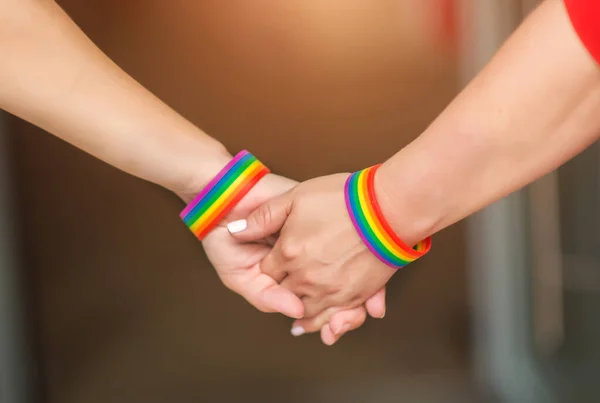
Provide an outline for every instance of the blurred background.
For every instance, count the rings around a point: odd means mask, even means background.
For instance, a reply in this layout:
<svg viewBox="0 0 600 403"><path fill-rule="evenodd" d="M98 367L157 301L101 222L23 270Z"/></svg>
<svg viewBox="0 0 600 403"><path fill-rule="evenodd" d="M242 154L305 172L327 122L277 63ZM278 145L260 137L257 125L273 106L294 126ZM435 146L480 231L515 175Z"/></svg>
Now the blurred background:
<svg viewBox="0 0 600 403"><path fill-rule="evenodd" d="M400 402L600 402L600 386L593 384L600 368L600 272L599 150L597 144L570 163L535 184L435 236L436 245L427 258L398 273L389 284L387 318L371 321L330 348L321 344L317 336L291 337L291 321L281 316L261 314L222 286L199 246L178 219L181 202L168 192L119 172L23 121L4 115L1 123L0 231L0 401L10 403L255 402L377 403ZM59 0L61 5L104 52L156 95L235 152L247 146L277 173L301 180L334 172L355 170L386 159L420 134L488 59L537 2L522 0L351 0L259 1Z"/></svg>

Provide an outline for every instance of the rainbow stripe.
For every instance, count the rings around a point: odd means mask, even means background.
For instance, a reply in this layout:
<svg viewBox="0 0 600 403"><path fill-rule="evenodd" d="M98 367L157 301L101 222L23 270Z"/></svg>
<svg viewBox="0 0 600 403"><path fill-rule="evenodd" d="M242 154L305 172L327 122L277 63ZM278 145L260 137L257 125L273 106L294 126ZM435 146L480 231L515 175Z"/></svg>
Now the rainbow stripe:
<svg viewBox="0 0 600 403"><path fill-rule="evenodd" d="M375 196L374 182L375 174L380 165L377 165L351 174L346 181L345 192L346 205L354 226L364 243L375 256L388 265L395 268L403 267L427 253L431 247L431 237L419 242L413 249L406 245L394 232L384 218Z"/></svg>
<svg viewBox="0 0 600 403"><path fill-rule="evenodd" d="M180 214L181 218L198 239L202 240L231 210L252 188L260 179L270 172L259 160L247 151L243 150L235 156L203 190Z"/></svg>

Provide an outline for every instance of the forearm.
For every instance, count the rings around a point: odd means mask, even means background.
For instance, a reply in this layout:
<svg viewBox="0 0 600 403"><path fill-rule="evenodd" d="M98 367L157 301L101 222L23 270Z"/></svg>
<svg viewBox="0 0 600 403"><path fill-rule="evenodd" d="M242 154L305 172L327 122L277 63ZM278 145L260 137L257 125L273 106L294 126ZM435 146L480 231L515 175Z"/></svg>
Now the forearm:
<svg viewBox="0 0 600 403"><path fill-rule="evenodd" d="M211 178L229 160L229 155L221 144L204 133L163 103L126 74L98 49L53 1L41 0L0 0L0 52L3 56L0 65L0 107L52 133L70 143L116 167L141 178L151 181L181 194L194 191Z"/></svg>
<svg viewBox="0 0 600 403"><path fill-rule="evenodd" d="M419 138L384 164L377 176L377 190L384 212L394 228L410 242L415 242L450 225L531 182L567 161L594 141L600 133L600 71L574 32L561 0L551 0L542 5L513 35L489 64L448 107Z"/></svg>

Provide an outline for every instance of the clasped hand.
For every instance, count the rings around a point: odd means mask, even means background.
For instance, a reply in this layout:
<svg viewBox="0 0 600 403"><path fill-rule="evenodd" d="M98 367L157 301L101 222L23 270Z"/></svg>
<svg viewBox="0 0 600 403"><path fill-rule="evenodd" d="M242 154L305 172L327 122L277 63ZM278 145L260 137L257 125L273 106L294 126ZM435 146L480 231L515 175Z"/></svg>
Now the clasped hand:
<svg viewBox="0 0 600 403"><path fill-rule="evenodd" d="M362 326L368 314L381 319L385 314L385 285L395 271L371 254L356 232L346 210L343 188L348 174L337 174L307 181L296 186L294 181L275 175L268 175L249 193L220 226L209 234L203 242L207 254L224 284L260 310L266 312L278 312L297 319L292 326L292 335L320 331L324 344L332 345L346 332Z"/></svg>

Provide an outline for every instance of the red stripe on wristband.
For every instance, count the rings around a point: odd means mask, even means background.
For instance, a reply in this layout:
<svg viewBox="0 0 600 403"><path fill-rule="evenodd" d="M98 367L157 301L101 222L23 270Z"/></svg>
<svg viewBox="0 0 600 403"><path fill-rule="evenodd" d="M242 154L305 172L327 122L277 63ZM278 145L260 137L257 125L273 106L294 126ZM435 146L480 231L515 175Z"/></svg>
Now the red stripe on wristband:
<svg viewBox="0 0 600 403"><path fill-rule="evenodd" d="M400 268L426 254L431 249L431 239L428 238L420 242L412 248L404 243L391 228L382 213L376 198L374 187L375 174L379 166L374 166L351 174L346 181L345 190L345 197L347 209L351 220L358 234L370 251L381 261L393 268Z"/></svg>
<svg viewBox="0 0 600 403"><path fill-rule="evenodd" d="M179 215L198 239L202 240L235 206L256 184L259 180L270 172L256 157L244 150L231 160L221 171Z"/></svg>

